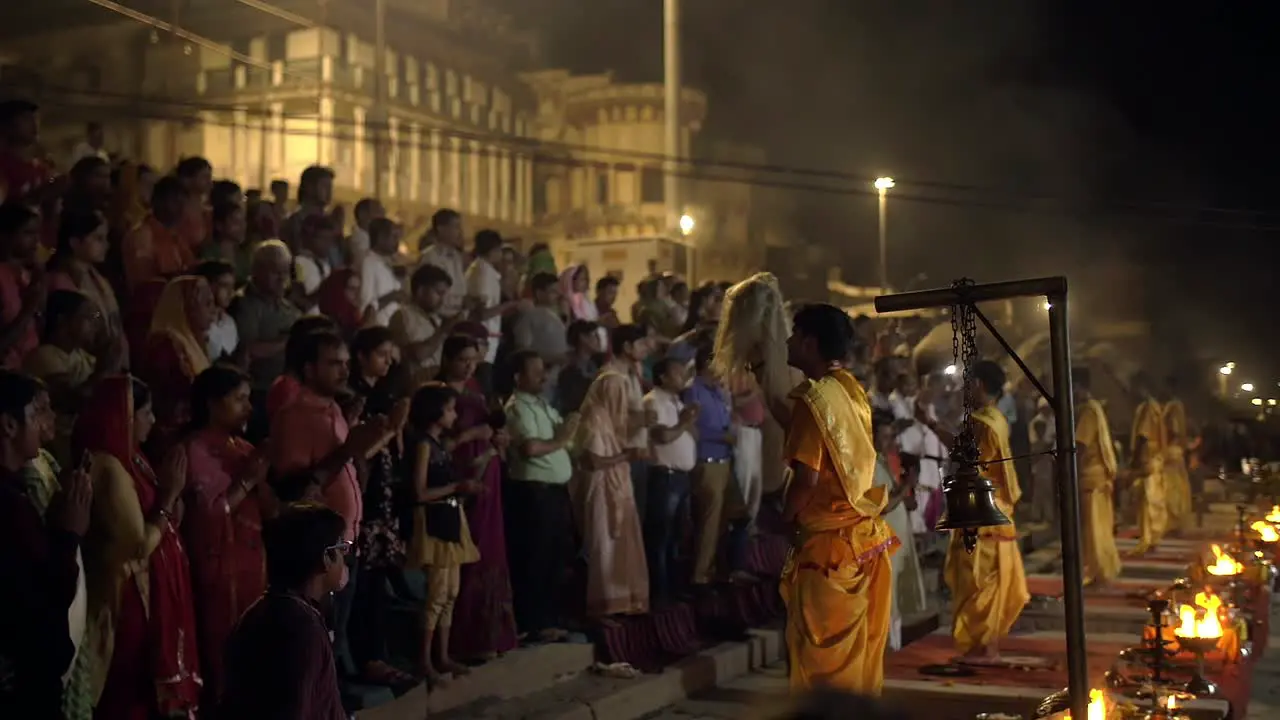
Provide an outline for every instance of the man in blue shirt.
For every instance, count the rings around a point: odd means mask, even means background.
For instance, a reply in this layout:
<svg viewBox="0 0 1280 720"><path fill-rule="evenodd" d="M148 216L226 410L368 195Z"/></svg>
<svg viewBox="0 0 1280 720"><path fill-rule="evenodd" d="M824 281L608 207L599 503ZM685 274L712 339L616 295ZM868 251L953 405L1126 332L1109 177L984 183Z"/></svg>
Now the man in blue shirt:
<svg viewBox="0 0 1280 720"><path fill-rule="evenodd" d="M700 346L694 362L697 375L683 397L685 404L699 407L696 423L697 436L697 462L691 475L695 534L695 559L692 580L695 587L708 585L714 578L719 541L730 523L734 525L728 539L729 567L735 571L730 579L745 581L750 576L738 571L744 558L747 525L745 507L741 492L735 483L731 465L737 430L732 414L730 394L710 369L712 351L709 346Z"/></svg>

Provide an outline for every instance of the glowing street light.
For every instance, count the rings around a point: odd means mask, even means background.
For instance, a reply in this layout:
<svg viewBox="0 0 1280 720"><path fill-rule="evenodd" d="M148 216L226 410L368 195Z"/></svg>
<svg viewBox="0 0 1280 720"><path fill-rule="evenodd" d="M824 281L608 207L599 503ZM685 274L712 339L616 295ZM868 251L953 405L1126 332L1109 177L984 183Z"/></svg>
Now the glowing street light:
<svg viewBox="0 0 1280 720"><path fill-rule="evenodd" d="M1268 398L1267 404L1270 406L1276 406L1277 404L1277 399L1273 398L1269 399Z"/></svg>
<svg viewBox="0 0 1280 720"><path fill-rule="evenodd" d="M1253 398L1251 401L1252 404L1256 406L1260 406L1263 404L1263 400L1260 398Z"/></svg>
<svg viewBox="0 0 1280 720"><path fill-rule="evenodd" d="M879 177L874 182L874 186L878 192L879 226L879 279L882 292L889 293L889 286L887 250L887 191L895 187L895 181L890 177Z"/></svg>
<svg viewBox="0 0 1280 720"><path fill-rule="evenodd" d="M953 364L947 366L944 370L944 374L950 376L956 374L957 370L957 366Z"/></svg>
<svg viewBox="0 0 1280 720"><path fill-rule="evenodd" d="M1254 384L1246 382L1240 386L1241 391L1246 392L1253 392L1255 388Z"/></svg>
<svg viewBox="0 0 1280 720"><path fill-rule="evenodd" d="M682 233L687 236L694 230L696 224L694 218L686 213L679 218L679 227Z"/></svg>
<svg viewBox="0 0 1280 720"><path fill-rule="evenodd" d="M1045 301L1041 306L1043 310L1047 311L1051 309L1052 307L1052 303L1047 301Z"/></svg>
<svg viewBox="0 0 1280 720"><path fill-rule="evenodd" d="M1234 369L1232 364L1228 364L1221 367L1219 369L1220 374L1227 376L1231 375Z"/></svg>

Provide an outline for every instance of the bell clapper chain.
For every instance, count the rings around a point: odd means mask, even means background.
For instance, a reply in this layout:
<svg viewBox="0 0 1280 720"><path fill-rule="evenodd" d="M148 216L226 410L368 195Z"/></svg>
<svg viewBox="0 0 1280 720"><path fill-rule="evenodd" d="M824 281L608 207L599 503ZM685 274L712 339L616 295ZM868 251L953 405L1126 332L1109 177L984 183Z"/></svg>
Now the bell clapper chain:
<svg viewBox="0 0 1280 720"><path fill-rule="evenodd" d="M972 386L972 370L978 359L976 336L976 319L971 305L967 303L956 303L951 314L951 321L953 340L953 362L961 368L962 402L961 432L955 439L951 452L952 459L959 464L955 475L959 476L960 468L976 470L979 453L973 427L974 400ZM970 554L976 550L978 535L977 528L966 528L961 531L965 550ZM974 281L962 277L953 284L957 288L973 285Z"/></svg>
<svg viewBox="0 0 1280 720"><path fill-rule="evenodd" d="M956 280L952 287L959 291L959 300L952 306L951 323L953 334L953 354L955 364L962 369L963 414L960 429L950 450L950 459L953 465L951 475L944 481L943 489L947 499L947 511L936 527L941 530L959 531L966 551L972 554L977 548L979 528L1009 524L1010 520L994 503L992 483L982 476L979 462L980 454L974 428L975 399L972 388L972 372L979 359L976 338L977 317L975 309L965 298L964 289L975 284L971 279Z"/></svg>

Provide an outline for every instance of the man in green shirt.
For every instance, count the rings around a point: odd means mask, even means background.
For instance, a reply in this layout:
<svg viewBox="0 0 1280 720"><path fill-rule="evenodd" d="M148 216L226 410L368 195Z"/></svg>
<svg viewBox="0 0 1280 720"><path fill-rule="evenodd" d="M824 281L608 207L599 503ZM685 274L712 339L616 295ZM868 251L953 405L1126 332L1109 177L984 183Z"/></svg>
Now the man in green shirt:
<svg viewBox="0 0 1280 720"><path fill-rule="evenodd" d="M563 640L567 633L559 625L561 579L572 555L572 514L567 485L572 475L572 464L566 448L577 424L574 414L567 421L542 397L547 374L542 358L534 351L521 351L511 358L515 391L506 406L507 428L511 436L506 506L515 514L506 517L513 536L509 545L513 551L510 563L517 624L522 632L545 641Z"/></svg>

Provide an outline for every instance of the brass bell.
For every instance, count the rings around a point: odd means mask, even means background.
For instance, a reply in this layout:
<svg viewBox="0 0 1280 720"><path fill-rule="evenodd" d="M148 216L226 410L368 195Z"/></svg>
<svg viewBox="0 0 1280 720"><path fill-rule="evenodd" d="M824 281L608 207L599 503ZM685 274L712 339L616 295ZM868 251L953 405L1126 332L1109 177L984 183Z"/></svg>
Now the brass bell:
<svg viewBox="0 0 1280 720"><path fill-rule="evenodd" d="M951 457L955 470L953 474L945 478L942 487L945 500L945 511L936 526L937 530L962 530L965 549L972 553L977 543L977 528L1009 525L1013 522L995 505L993 484L979 473L977 443L970 430L966 427L956 439L951 452Z"/></svg>

